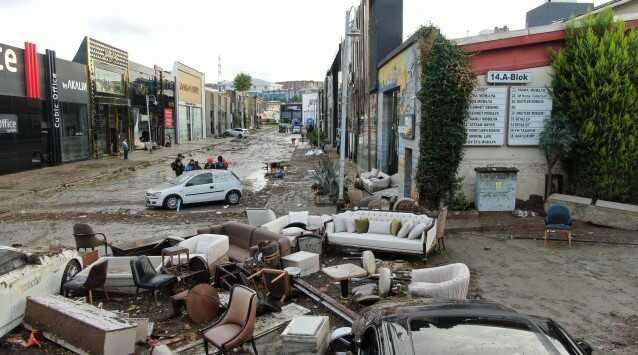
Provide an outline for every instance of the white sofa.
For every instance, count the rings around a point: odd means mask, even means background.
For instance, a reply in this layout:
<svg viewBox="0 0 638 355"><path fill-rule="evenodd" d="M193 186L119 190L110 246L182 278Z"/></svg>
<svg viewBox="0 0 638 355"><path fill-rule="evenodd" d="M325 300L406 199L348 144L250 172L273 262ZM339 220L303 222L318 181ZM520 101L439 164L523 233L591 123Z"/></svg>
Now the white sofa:
<svg viewBox="0 0 638 355"><path fill-rule="evenodd" d="M462 300L466 299L470 278L470 270L465 264L459 263L437 267L413 270L411 273L411 282L408 288L410 295L414 297L427 297L444 300Z"/></svg>
<svg viewBox="0 0 638 355"><path fill-rule="evenodd" d="M226 256L229 249L229 240L227 236L214 234L201 234L182 241L177 245L188 249L190 254L190 258L199 257L203 259L211 272L215 269L215 264L222 260Z"/></svg>
<svg viewBox="0 0 638 355"><path fill-rule="evenodd" d="M346 232L335 232L335 227L334 222L329 222L326 226L327 241L329 245L335 245L391 252L403 254L426 255L430 253L434 248L436 240L437 222L427 215L418 215L410 213L362 210L356 211L348 211L341 214L357 219L364 218L373 221L391 222L396 219L401 220L403 224L410 221L415 224L422 223L432 224L432 227L421 234L420 238L416 239L400 238L391 234L382 234L364 233L362 234Z"/></svg>
<svg viewBox="0 0 638 355"><path fill-rule="evenodd" d="M287 237L290 241L292 246L296 248L296 238L304 233L295 234L291 235L285 235L283 232L284 228L290 223L289 216L285 215L265 224L261 225L261 228L264 228L270 231L281 235ZM307 227L311 229L316 229L318 234L323 229L324 223L331 220L331 216L327 215L308 215L308 223L306 223Z"/></svg>

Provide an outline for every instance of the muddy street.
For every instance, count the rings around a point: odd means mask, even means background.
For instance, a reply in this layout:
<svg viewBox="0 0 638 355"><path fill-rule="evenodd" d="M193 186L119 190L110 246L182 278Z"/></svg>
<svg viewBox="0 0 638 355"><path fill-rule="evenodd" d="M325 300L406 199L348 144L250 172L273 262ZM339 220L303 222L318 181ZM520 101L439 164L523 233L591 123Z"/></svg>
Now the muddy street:
<svg viewBox="0 0 638 355"><path fill-rule="evenodd" d="M242 219L245 207L260 207L266 205L269 196L264 190L266 184L264 162L270 161L289 160L294 151L290 135L278 133L275 128L264 128L244 139L226 138L215 143L186 153L186 160L195 159L203 165L209 157L216 159L219 154L230 162L231 170L241 178L243 187L243 195L239 205L229 206L222 202L184 206L179 212L161 209L147 209L144 202L144 194L147 189L175 177L170 165L174 155L152 160L112 175L100 176L71 184L68 187L23 195L3 202L0 207L3 212L0 235L0 244L35 244L39 245L58 244L72 246L72 224L80 222L92 224L114 241L144 238L152 236L191 235L197 226L204 226L217 220ZM137 159L150 158L149 152L136 151ZM68 164L55 169L68 169Z"/></svg>

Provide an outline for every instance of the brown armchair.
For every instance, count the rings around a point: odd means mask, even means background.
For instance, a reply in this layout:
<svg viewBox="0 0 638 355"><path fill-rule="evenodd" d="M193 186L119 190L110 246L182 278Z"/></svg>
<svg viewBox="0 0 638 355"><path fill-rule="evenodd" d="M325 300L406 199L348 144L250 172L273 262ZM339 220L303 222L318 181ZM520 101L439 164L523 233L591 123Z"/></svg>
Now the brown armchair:
<svg viewBox="0 0 638 355"><path fill-rule="evenodd" d="M89 249L93 250L97 247L104 245L105 251L105 255L108 254L107 248L108 244L107 237L102 233L95 233L91 226L87 224L75 224L73 227L73 235L75 239L76 245L76 250L85 249ZM102 239L98 238L100 235Z"/></svg>
<svg viewBox="0 0 638 355"><path fill-rule="evenodd" d="M222 351L222 354L243 344L250 341L254 352L257 355L257 350L255 345L253 336L256 322L257 296L255 291L245 286L235 285L231 291L228 309L222 318L217 322L211 326L200 331L204 341L205 354L208 354L208 344L209 342Z"/></svg>

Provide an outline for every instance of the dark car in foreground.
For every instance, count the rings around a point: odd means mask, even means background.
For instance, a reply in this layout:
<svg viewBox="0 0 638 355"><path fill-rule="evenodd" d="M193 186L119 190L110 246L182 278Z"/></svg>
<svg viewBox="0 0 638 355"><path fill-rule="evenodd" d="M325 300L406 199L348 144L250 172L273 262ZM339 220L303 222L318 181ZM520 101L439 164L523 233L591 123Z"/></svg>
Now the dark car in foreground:
<svg viewBox="0 0 638 355"><path fill-rule="evenodd" d="M380 354L475 355L592 355L592 349L586 342L574 339L559 325L551 319L521 314L513 310L494 303L468 301L462 302L432 303L427 305L409 306L396 305L389 307L369 310L349 328L341 328L332 333L330 348L335 352L345 352L350 351L355 354Z"/></svg>

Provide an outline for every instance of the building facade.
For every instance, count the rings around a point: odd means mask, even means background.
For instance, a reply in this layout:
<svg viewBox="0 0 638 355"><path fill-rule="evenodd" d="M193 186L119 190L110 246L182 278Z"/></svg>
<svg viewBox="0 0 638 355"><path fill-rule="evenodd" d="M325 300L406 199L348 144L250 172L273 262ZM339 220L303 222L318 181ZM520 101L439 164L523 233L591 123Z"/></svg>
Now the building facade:
<svg viewBox="0 0 638 355"><path fill-rule="evenodd" d="M133 125L129 118L130 102L128 96L128 52L91 38L85 37L74 58L75 62L87 65L89 81L89 93L90 103L89 107L90 135L93 154L97 158L105 155L117 155L120 151L121 142L125 139L132 141L133 135Z"/></svg>
<svg viewBox="0 0 638 355"><path fill-rule="evenodd" d="M204 116L205 102L204 86L205 80L204 73L176 61L173 68L173 75L175 76L176 108L175 112L176 116L176 143L183 143L196 140L205 139L207 130L206 121Z"/></svg>
<svg viewBox="0 0 638 355"><path fill-rule="evenodd" d="M88 159L90 154L88 120L88 91L86 66L57 58L54 51L47 50L45 55L38 54L34 43L25 43L25 49L0 44L0 174L3 174L79 160Z"/></svg>
<svg viewBox="0 0 638 355"><path fill-rule="evenodd" d="M308 93L303 94L302 99L302 124L305 126L316 126L319 118L319 93L317 90L316 92Z"/></svg>

